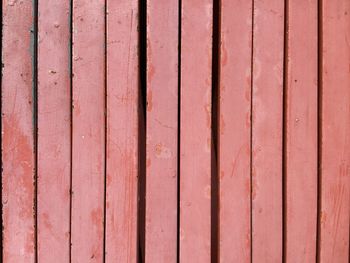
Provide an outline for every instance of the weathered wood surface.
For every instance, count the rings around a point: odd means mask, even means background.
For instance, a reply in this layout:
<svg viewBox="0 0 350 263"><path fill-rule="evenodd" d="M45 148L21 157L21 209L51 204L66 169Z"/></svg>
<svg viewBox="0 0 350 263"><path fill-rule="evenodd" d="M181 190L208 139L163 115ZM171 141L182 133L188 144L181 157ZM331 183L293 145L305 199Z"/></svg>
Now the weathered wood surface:
<svg viewBox="0 0 350 263"><path fill-rule="evenodd" d="M38 116L38 194L37 198L38 214L38 262L69 262L70 232L70 198L71 152L71 135L70 131L71 119L70 66L70 22L69 1L39 1L38 11L40 15L38 19Z"/></svg>
<svg viewBox="0 0 350 263"><path fill-rule="evenodd" d="M147 4L147 89L146 168L146 207L145 230L145 262L176 262L177 258L177 195L178 173L177 169L178 117L178 26L179 4L177 0L168 0L162 1L150 0Z"/></svg>
<svg viewBox="0 0 350 263"><path fill-rule="evenodd" d="M350 73L349 69L350 53L350 47L349 43L350 35L350 2L346 0L339 0L335 1L327 0L323 0L322 11L322 44L321 48L322 60L322 67L321 92L320 96L321 104L321 143L320 148L321 152L320 179L320 201L319 258L319 262L337 262L341 263L349 262L349 235L350 215L349 211L350 203Z"/></svg>
<svg viewBox="0 0 350 263"><path fill-rule="evenodd" d="M35 175L34 118L33 77L34 73L32 65L34 57L34 22L32 1L27 0L22 2L12 1L2 1L2 77L1 88L2 110L1 121L2 131L1 135L2 143L2 249L3 262L10 263L34 263L35 253L34 182Z"/></svg>
<svg viewBox="0 0 350 263"><path fill-rule="evenodd" d="M285 252L286 262L314 262L316 257L317 209L317 162L318 154L317 149L318 145L317 116L318 77L317 6L317 0L300 2L290 1L287 10L287 38L286 49L285 90L285 135L285 150L284 154L285 166L285 220Z"/></svg>
<svg viewBox="0 0 350 263"><path fill-rule="evenodd" d="M5 263L64 262L281 262L349 262L350 194L350 70L350 4L349 0L295 1L265 0L242 1L236 0L173 0L163 1L119 0L76 0L70 1L2 0L2 19L1 141L2 153L2 251L0 261Z"/></svg>
<svg viewBox="0 0 350 263"><path fill-rule="evenodd" d="M283 67L284 45L284 2L279 0L254 1L253 54L252 120L252 241L252 262L280 262L282 258L282 185L282 139L283 91Z"/></svg>
<svg viewBox="0 0 350 263"><path fill-rule="evenodd" d="M73 96L72 141L72 185L71 254L72 262L101 262L104 254L104 192L105 170L105 4L103 0L94 1L82 0L74 0L73 5L73 81L72 92Z"/></svg>
<svg viewBox="0 0 350 263"><path fill-rule="evenodd" d="M138 101L139 97L138 58L138 3L134 0L117 1L111 0L107 2L107 102L107 126L106 187L106 262L119 262L136 263L138 250L137 243L137 220L138 158Z"/></svg>
<svg viewBox="0 0 350 263"><path fill-rule="evenodd" d="M197 262L210 262L211 256L211 218L210 214L211 206L211 113L212 104L211 102L212 62L212 19L213 5L211 0L204 1L182 1L181 56L181 83L180 148L180 221L179 238L180 242L179 255L180 263L193 262L194 258Z"/></svg>
<svg viewBox="0 0 350 263"><path fill-rule="evenodd" d="M251 187L250 183L251 179L250 171L251 135L251 59L252 37L252 1L235 1L223 0L221 4L221 39L220 62L219 121L219 156L220 206L220 244L220 262L250 262L251 254Z"/></svg>

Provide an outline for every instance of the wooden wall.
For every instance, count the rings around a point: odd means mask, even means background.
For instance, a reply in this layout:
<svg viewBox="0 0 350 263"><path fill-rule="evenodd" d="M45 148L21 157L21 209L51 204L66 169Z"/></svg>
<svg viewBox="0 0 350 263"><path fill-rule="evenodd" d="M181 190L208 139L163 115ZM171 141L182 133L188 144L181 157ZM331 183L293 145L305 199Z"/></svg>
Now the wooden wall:
<svg viewBox="0 0 350 263"><path fill-rule="evenodd" d="M2 222L1 263L123 262L128 263L254 262L349 263L350 193L350 0L344 0L117 0L2 0L1 151L2 169L1 184Z"/></svg>

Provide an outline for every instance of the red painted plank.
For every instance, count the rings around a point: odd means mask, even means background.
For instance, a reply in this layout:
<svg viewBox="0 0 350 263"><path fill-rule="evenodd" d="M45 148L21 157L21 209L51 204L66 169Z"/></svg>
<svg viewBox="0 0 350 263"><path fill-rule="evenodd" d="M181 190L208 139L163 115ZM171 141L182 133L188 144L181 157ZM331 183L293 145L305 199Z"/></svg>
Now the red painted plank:
<svg viewBox="0 0 350 263"><path fill-rule="evenodd" d="M283 75L284 15L284 2L279 0L263 0L254 2L253 69L252 120L252 258L253 262L281 262L282 258L282 149Z"/></svg>
<svg viewBox="0 0 350 263"><path fill-rule="evenodd" d="M69 45L70 39L69 6L69 1L50 1L40 1L38 8L40 16L38 22L38 126L38 195L37 199L38 205L38 261L43 262L69 262L70 210L70 115L71 110L70 99Z"/></svg>
<svg viewBox="0 0 350 263"><path fill-rule="evenodd" d="M252 32L252 1L224 0L221 3L221 52L220 73L220 102L219 109L220 113L219 157L220 203L220 262L250 262L251 233L250 222L251 205L250 196L250 150L251 128L250 122L251 108L251 64Z"/></svg>
<svg viewBox="0 0 350 263"><path fill-rule="evenodd" d="M321 156L321 196L319 258L319 262L349 262L349 230L350 220L349 216L350 198L350 73L349 69L350 53L350 47L349 43L350 35L350 2L347 0L339 0L335 1L327 0L323 0L322 11L323 42L322 53L322 83L321 106L322 110L321 131L321 147L322 151Z"/></svg>
<svg viewBox="0 0 350 263"><path fill-rule="evenodd" d="M147 26L147 134L146 150L147 154L146 179L146 199L145 262L176 262L177 258L177 158L178 82L178 11L179 4L177 0L166 1L149 1L147 8L148 15Z"/></svg>
<svg viewBox="0 0 350 263"><path fill-rule="evenodd" d="M182 1L181 79L181 103L180 150L180 262L193 262L194 258L198 262L210 262L211 256L210 250L211 246L211 143L211 97L212 43L212 23L213 5L211 0Z"/></svg>
<svg viewBox="0 0 350 263"><path fill-rule="evenodd" d="M106 262L137 262L137 199L138 153L138 93L139 89L138 72L138 4L136 0L112 1L107 1L107 127L107 148L106 215Z"/></svg>
<svg viewBox="0 0 350 263"><path fill-rule="evenodd" d="M34 262L35 247L34 236L34 216L33 212L34 202L34 172L35 168L34 157L34 145L33 106L33 70L32 65L33 47L31 42L33 25L33 14L32 1L3 1L2 5L3 25L2 32L3 36L2 51L2 114L1 118L2 122L2 186L3 252L3 262L10 263L29 263Z"/></svg>
<svg viewBox="0 0 350 263"><path fill-rule="evenodd" d="M104 45L105 29L105 8L104 1L74 0L73 6L73 99L72 170L72 216L71 220L72 234L72 262L101 262L103 257L104 187L104 161L105 125L104 121L105 81L105 49Z"/></svg>
<svg viewBox="0 0 350 263"><path fill-rule="evenodd" d="M285 254L286 262L314 262L316 257L317 204L317 66L317 0L310 1L289 1L288 12L288 58L287 73L285 114L286 128L285 177L286 205Z"/></svg>

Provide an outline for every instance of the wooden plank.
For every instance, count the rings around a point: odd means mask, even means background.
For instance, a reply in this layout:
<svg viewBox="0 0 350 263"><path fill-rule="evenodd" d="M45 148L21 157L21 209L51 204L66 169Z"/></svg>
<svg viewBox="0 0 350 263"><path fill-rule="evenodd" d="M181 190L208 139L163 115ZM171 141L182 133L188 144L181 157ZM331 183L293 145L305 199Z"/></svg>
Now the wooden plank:
<svg viewBox="0 0 350 263"><path fill-rule="evenodd" d="M106 208L106 262L137 262L137 214L138 140L138 94L139 90L138 69L138 2L134 0L112 1L107 1L107 128L107 153Z"/></svg>
<svg viewBox="0 0 350 263"><path fill-rule="evenodd" d="M254 2L253 63L252 123L252 258L253 262L281 262L282 258L282 152L283 76L284 18L284 2L279 0L263 0Z"/></svg>
<svg viewBox="0 0 350 263"><path fill-rule="evenodd" d="M203 1L182 1L181 58L181 86L180 163L180 257L180 263L193 262L194 258L198 262L210 262L211 258L211 145L211 99L212 41L212 23L213 5L211 0Z"/></svg>
<svg viewBox="0 0 350 263"><path fill-rule="evenodd" d="M3 1L2 10L3 25L2 52L2 114L1 118L2 122L2 188L3 252L3 262L10 263L30 263L35 261L34 220L34 183L35 159L34 155L33 88L33 70L32 63L34 54L33 39L33 12L32 1Z"/></svg>
<svg viewBox="0 0 350 263"><path fill-rule="evenodd" d="M285 222L285 256L286 262L314 262L316 257L317 207L317 66L318 62L317 55L317 0L303 2L289 1L288 15L288 53L287 66L288 70L286 82L285 119L286 125L285 136L285 189L286 193Z"/></svg>
<svg viewBox="0 0 350 263"><path fill-rule="evenodd" d="M177 0L165 1L149 1L147 9L147 109L146 152L147 156L146 177L146 195L145 262L177 262L177 163L178 109L178 26L179 4Z"/></svg>
<svg viewBox="0 0 350 263"><path fill-rule="evenodd" d="M252 1L225 0L221 1L221 42L219 114L219 162L220 198L220 262L250 262L251 250L251 231L250 222L251 215L250 156L251 125L250 121L251 113L251 65L252 31Z"/></svg>
<svg viewBox="0 0 350 263"><path fill-rule="evenodd" d="M70 47L69 1L39 1L38 10L40 15L38 19L38 116L38 194L37 198L38 206L38 262L69 262L70 215L70 173L71 169L70 160L71 143L70 136L70 127L71 123L70 116L71 111L69 55Z"/></svg>
<svg viewBox="0 0 350 263"><path fill-rule="evenodd" d="M104 221L104 200L105 132L105 116L104 112L105 102L105 40L105 5L103 0L94 1L82 0L74 0L73 5L73 96L72 172L72 216L71 220L72 236L72 243L71 252L72 262L101 262L103 258Z"/></svg>
<svg viewBox="0 0 350 263"><path fill-rule="evenodd" d="M327 0L323 0L322 9L322 77L321 110L322 115L321 124L321 183L320 225L319 246L319 262L349 262L349 229L350 221L349 217L350 197L350 90L350 73L349 69L350 53L349 38L350 40L350 2L346 0L339 0L335 1Z"/></svg>

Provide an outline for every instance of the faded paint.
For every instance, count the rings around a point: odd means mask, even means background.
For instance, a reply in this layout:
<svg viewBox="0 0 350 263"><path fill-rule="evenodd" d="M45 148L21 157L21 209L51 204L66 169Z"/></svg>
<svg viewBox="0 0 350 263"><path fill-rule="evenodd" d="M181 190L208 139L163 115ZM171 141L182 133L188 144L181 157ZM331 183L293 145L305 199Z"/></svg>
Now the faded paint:
<svg viewBox="0 0 350 263"><path fill-rule="evenodd" d="M91 2L87 0L75 0L73 4L73 57L82 57L84 60L73 61L72 97L75 106L72 112L72 187L73 194L72 199L71 232L71 262L102 262L103 253L104 225L103 221L104 201L104 187L105 173L104 169L105 157L105 109L105 61L104 57L105 51L104 33L105 29L104 18L105 1L101 0ZM91 215L92 211L96 213L93 218Z"/></svg>
<svg viewBox="0 0 350 263"><path fill-rule="evenodd" d="M317 0L311 0L298 3L289 0L288 13L288 32L286 61L287 71L285 82L286 99L284 107L285 113L285 150L284 154L285 164L285 221L286 225L285 234L285 262L312 262L316 259L317 205L317 91L317 85L314 81L317 76L318 57L317 50ZM279 67L276 67L277 80L279 81Z"/></svg>
<svg viewBox="0 0 350 263"><path fill-rule="evenodd" d="M138 50L138 2L134 0L125 0L119 1L107 0L107 98L107 139L106 173L108 181L106 188L106 211L105 262L118 262L137 263L138 248L137 231L137 213L138 165L138 153L139 83L138 69L139 65Z"/></svg>
<svg viewBox="0 0 350 263"><path fill-rule="evenodd" d="M3 231L2 235L3 261L10 263L34 263L35 252L34 221L34 177L35 173L34 154L33 90L33 81L32 54L28 52L31 45L31 33L30 29L33 25L32 1L19 2L15 1L3 2L3 26L2 61L2 81L1 85L2 105L2 138L2 215Z"/></svg>
<svg viewBox="0 0 350 263"><path fill-rule="evenodd" d="M169 0L165 1L149 0L147 4L147 92L146 155L149 161L146 167L146 203L145 254L144 262L166 262L173 263L177 262L177 172L178 116L178 26L179 0Z"/></svg>
<svg viewBox="0 0 350 263"><path fill-rule="evenodd" d="M38 262L69 262L70 222L70 182L71 158L70 154L71 146L70 129L71 121L70 117L71 111L70 100L70 72L67 66L70 60L69 53L70 33L70 26L68 17L69 11L69 3L62 1L39 1L38 11L40 15L38 19L38 63L38 169L38 195L37 199L38 211Z"/></svg>
<svg viewBox="0 0 350 263"><path fill-rule="evenodd" d="M211 98L212 40L212 31L213 5L212 1L205 1L182 1L181 52L181 105L180 158L180 227L182 231L179 252L179 261L184 263L190 262L194 259L198 262L211 262L211 219L210 215L211 205L211 197L202 193L211 181ZM187 207L187 203L195 204Z"/></svg>

